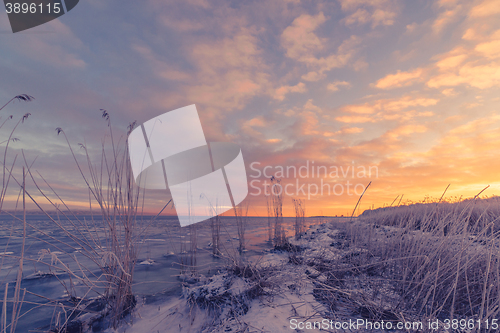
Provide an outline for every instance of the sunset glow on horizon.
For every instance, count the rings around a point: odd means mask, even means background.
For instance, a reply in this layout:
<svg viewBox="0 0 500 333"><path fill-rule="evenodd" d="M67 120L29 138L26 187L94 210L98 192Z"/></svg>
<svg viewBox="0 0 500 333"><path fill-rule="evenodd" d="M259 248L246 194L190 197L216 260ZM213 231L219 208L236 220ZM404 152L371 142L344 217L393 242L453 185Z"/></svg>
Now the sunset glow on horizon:
<svg viewBox="0 0 500 333"><path fill-rule="evenodd" d="M78 158L85 164L84 150L77 147L81 142L95 161L99 160L102 139L109 143L109 127L101 118L100 108L109 111L114 136L124 144L129 123L136 121L140 124L162 113L192 104L196 105L207 141L233 142L241 148L248 176L249 194L243 204L248 206L248 216L267 216L265 192L273 176L279 179L284 190L284 216L294 216L292 198L305 200L306 216L350 215L365 187L371 182L361 201L357 214L366 209L422 200L427 196L439 199L449 184L445 197L473 197L489 185L483 196L500 195L500 175L497 170L500 158L500 0L451 0L429 1L357 0L219 2L208 0L168 1L149 0L130 3L115 0L104 2L91 0L79 4L70 14L25 32L0 35L0 106L19 93L25 93L36 97L34 102L9 104L0 114L2 123L11 113L15 118L2 129L0 143L10 134L6 129L28 112L32 114L15 132L20 141L10 143L10 154L22 161L22 154L59 194L77 210L88 206L88 193L64 139L53 130L62 127ZM156 214L170 198L169 192L154 190L147 195L144 211ZM14 191L7 196L3 209L14 209L19 193ZM0 31L9 31L7 16L3 11L0 15ZM164 213L172 216L176 212L169 208Z"/></svg>

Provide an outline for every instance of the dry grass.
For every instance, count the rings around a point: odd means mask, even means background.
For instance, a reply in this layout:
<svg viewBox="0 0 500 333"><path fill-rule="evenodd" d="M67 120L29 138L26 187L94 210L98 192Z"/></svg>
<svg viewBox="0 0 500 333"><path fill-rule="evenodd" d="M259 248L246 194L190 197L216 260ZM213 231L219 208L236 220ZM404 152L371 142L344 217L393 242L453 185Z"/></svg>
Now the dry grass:
<svg viewBox="0 0 500 333"><path fill-rule="evenodd" d="M23 243L30 236L63 254L57 255L48 249L41 249L38 260L23 258L23 250L20 257L20 267L13 301L13 312L11 330L15 327L16 318L25 316L19 312L23 296L20 290L22 275L23 259L40 266L45 266L49 273L60 281L73 305L69 304L63 305L60 301L42 298L43 302L32 303L35 307L46 306L54 307L53 329L58 332L64 332L75 323L83 327L82 323L73 319L79 315L88 312L86 308L97 301L91 299L90 295L97 295L100 303L99 312L84 325L91 325L94 319L98 319L103 327L112 326L116 328L132 310L136 303L132 290L133 276L139 249L136 244L139 244L144 230L138 224L142 199L144 195L135 185L129 162L126 141L115 141L107 112L104 109L102 115L109 127L109 143L103 142L101 150L101 161L94 163L85 145L80 144L80 154L75 153L62 129L57 128L57 133L63 135L88 191L89 199L88 211L93 215L90 220L81 217L67 205L65 201L41 175L32 173L29 162L23 156L26 167L26 178L32 185L18 181L11 170L7 170L7 180L12 179L21 187L23 196L32 201L52 223L56 229L60 230L66 239L56 238L38 226L27 223L24 218ZM5 331L8 326L4 310L1 322ZM45 208L48 203L57 213L57 218ZM67 278L63 280L55 273L64 273ZM3 309L6 308L7 295L4 295ZM26 234L26 227L32 231L28 237ZM92 264L83 264L82 257ZM14 221L19 221L18 217L12 215ZM79 162L83 158L87 163ZM48 262L43 257L51 258ZM59 258L65 256L64 261Z"/></svg>
<svg viewBox="0 0 500 333"><path fill-rule="evenodd" d="M192 274L196 274L197 261L197 228L196 224L193 224L189 226L190 239L190 264L191 272Z"/></svg>
<svg viewBox="0 0 500 333"><path fill-rule="evenodd" d="M138 253L137 245L139 238L137 220L138 211L140 204L141 193L135 184L128 158L127 143L124 150L121 143L115 143L109 116L106 111L102 110L102 116L108 123L110 134L110 145L108 149L103 142L100 164L94 165L85 146L80 144L85 153L85 158L87 162L88 176L83 172L83 168L64 133L59 127L57 130L58 134L62 133L89 192L89 209L92 214L96 214L102 217L102 226L94 219L91 223L76 216L59 195L44 181L45 185L59 201L65 211L60 210L59 205L52 201L32 174L32 179L37 189L70 224L56 221L46 214L75 244L74 250L86 257L99 267L101 274L97 276L77 262L79 272L68 271L71 284L71 278L83 280L90 289L83 295L68 294L76 298L84 298L91 290L100 294L108 303L108 316L112 326L117 327L122 318L132 310L136 302L132 292L133 275ZM102 228L104 235L97 230ZM37 206L42 207L33 199Z"/></svg>
<svg viewBox="0 0 500 333"><path fill-rule="evenodd" d="M266 204L267 212L268 232L268 242L271 243L273 242L273 235L274 231L273 230L273 223L272 196L268 195L266 195Z"/></svg>
<svg viewBox="0 0 500 333"><path fill-rule="evenodd" d="M304 200L300 199L292 199L293 205L294 205L295 215L295 239L299 239L300 237L305 231L306 226L305 225L305 204Z"/></svg>
<svg viewBox="0 0 500 333"><path fill-rule="evenodd" d="M325 255L303 259L324 278L317 282L316 296L334 312L340 304L350 304L354 313L373 320L400 320L404 318L417 320L454 318L482 320L498 318L500 310L500 258L498 226L500 209L497 198L481 199L476 198L453 203L440 200L436 201L382 209L366 212L357 220L351 223L338 223L333 227L342 231L332 236L331 248L342 254L333 260Z"/></svg>
<svg viewBox="0 0 500 333"><path fill-rule="evenodd" d="M287 241L286 236L286 232L283 225L283 189L281 185L281 179L278 179L273 176L271 179L271 183L270 192L268 199L269 205L268 211L271 215L270 216L274 223L273 225L274 233L273 242L274 246L283 246Z"/></svg>
<svg viewBox="0 0 500 333"><path fill-rule="evenodd" d="M221 248L220 239L221 227L221 223L219 215L216 215L210 219L211 223L212 246L212 254L216 256L220 255L221 251L220 246Z"/></svg>
<svg viewBox="0 0 500 333"><path fill-rule="evenodd" d="M360 217L364 219L372 218L376 220L378 224L383 225L409 228L442 235L461 233L464 227L471 233L478 233L493 223L493 229L497 232L499 224L497 218L500 214L500 199L496 197L480 199L476 197L471 199L462 200L454 198L448 200L427 198L422 201L417 203L409 202L403 205L396 207L389 207L365 211Z"/></svg>
<svg viewBox="0 0 500 333"><path fill-rule="evenodd" d="M239 243L238 248L238 252L239 250L240 254L245 250L245 235L247 223L248 209L248 205L244 206L246 207L239 206L234 208L234 212L236 220L238 236Z"/></svg>
<svg viewBox="0 0 500 333"><path fill-rule="evenodd" d="M18 258L18 269L13 298L11 299L8 298L9 283L5 283L5 288L0 319L0 332L5 333L8 331L15 332L21 313L21 308L26 294L26 290L21 288L21 282L23 274L26 234L26 217L25 194L25 172L23 167L23 180L20 186L20 193L22 193L23 215L23 228L21 254ZM4 141L0 142L0 146L5 143L5 147L3 152L2 171L2 186L0 194L0 212L2 212L4 202L15 167L17 155L10 159L8 155L10 143L20 140L13 136L18 126L30 117L30 113L26 113L18 121L8 133L8 137ZM17 101L31 102L35 98L26 94L22 94L16 96L11 99L0 108L1 111L12 102ZM13 119L12 114L4 119L0 125L0 132L4 127L8 121ZM7 252L8 243L3 253L0 265L0 271L3 267L4 259ZM9 322L7 313L10 302L12 304L10 320Z"/></svg>
<svg viewBox="0 0 500 333"><path fill-rule="evenodd" d="M205 280L203 284L185 289L185 295L191 306L200 308L206 310L208 319L203 332L222 332L233 331L236 325L238 332L245 332L248 325L239 319L249 311L253 299L263 297L273 297L280 288L279 287L283 280L279 272L279 267L260 267L256 264L238 262L231 265L227 266L223 272Z"/></svg>

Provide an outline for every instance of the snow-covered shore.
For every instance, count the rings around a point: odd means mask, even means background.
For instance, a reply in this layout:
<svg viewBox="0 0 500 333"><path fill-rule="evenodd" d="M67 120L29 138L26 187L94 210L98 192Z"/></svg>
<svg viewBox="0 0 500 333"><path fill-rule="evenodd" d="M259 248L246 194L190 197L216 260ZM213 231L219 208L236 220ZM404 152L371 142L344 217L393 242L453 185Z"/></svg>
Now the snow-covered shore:
<svg viewBox="0 0 500 333"><path fill-rule="evenodd" d="M291 332L291 320L295 318L299 321L319 319L327 308L315 299L313 281L310 277L312 269L306 265L290 262L291 253L284 251L270 251L260 258L234 267L208 278L201 277L199 282L184 288L183 295L178 299L172 299L166 302L153 304L138 304L132 323L123 326L116 330L108 329L108 333L115 332L139 333L150 332L237 332L246 329L250 332ZM312 227L301 240L292 242L311 254L329 247L332 242L331 233L326 225Z"/></svg>
<svg viewBox="0 0 500 333"><path fill-rule="evenodd" d="M334 222L313 226L298 240L291 239L284 249L267 251L264 255L249 262L238 262L210 278L202 276L185 286L181 297L151 304L139 303L128 323L115 330L109 328L106 333L236 332L418 332L448 332L441 321L437 330L429 327L435 317L426 315L426 308L435 287L431 284L428 289L410 289L417 285L411 281L403 285L399 274L411 274L414 278L423 276L424 281L430 281L426 272L419 273L417 264L416 271L405 271L412 265L400 265L405 261L428 263L431 254L438 253L445 258L450 253L468 253L472 256L480 255L485 249L483 242L471 236L449 235L445 237L423 231L354 221L350 222ZM402 291L402 286L410 286L408 291ZM439 299L435 301L445 304L446 300Z"/></svg>
<svg viewBox="0 0 500 333"><path fill-rule="evenodd" d="M131 321L116 330L110 329L105 332L133 333L212 332L336 332L335 325L344 325L342 331L364 331L363 327L352 328L353 321L366 319L362 312L348 304L336 308L334 318L329 303L323 298L344 296L354 298L356 295L351 295L353 288L373 288L360 278L351 280L352 287L349 292L334 288L326 284L328 277L318 268L326 263L361 254L363 250L350 247L345 239L345 235L330 224L312 226L299 240L289 239L293 247L287 251L272 250L252 262L241 263L209 278L201 277L200 281L184 288L182 297L164 302L151 304L138 304ZM369 303L378 302L379 306L389 297L396 297L387 292L377 300L365 300ZM347 328L350 319L352 324ZM358 308L364 308L361 303Z"/></svg>

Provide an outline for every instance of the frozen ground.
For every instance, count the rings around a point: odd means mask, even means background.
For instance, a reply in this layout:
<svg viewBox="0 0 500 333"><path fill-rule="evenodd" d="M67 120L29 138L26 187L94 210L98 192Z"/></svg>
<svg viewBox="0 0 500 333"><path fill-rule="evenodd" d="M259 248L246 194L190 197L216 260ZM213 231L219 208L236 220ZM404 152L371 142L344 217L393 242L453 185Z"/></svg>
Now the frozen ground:
<svg viewBox="0 0 500 333"><path fill-rule="evenodd" d="M340 262L351 256L362 256L365 250L348 246L342 232L327 224L312 226L300 240L290 240L293 245L300 247L301 251L269 251L263 256L250 262L236 264L228 270L208 278L200 277L199 281L184 287L183 294L180 298L152 304L139 303L132 321L116 330L110 329L106 333L118 332L122 333L213 332L360 332L367 331L362 327L345 326L351 321L362 320L394 320L398 319L390 311L393 304L399 301L398 297L387 283L368 279L365 273L346 278L346 288L334 288L327 280L332 278L321 269L322 265L333 262ZM380 312L380 317L376 318L362 311L377 308ZM333 309L327 297L335 298L337 305ZM343 325L344 329L335 329L335 324Z"/></svg>
<svg viewBox="0 0 500 333"><path fill-rule="evenodd" d="M411 290L420 283L400 284L401 272L414 279L419 276L419 266L401 266L402 261L425 257L428 262L432 252L439 251L464 254L469 261L487 254L484 239L466 234L446 237L446 241L438 234L356 221L350 222L333 222L313 226L297 240L293 239L279 249L266 250L263 255L240 259L214 275L184 275L181 296L140 299L133 313L126 318L126 323L117 329L106 329L106 333L237 332L410 332L472 332L473 330L446 330L440 320L438 329L430 329L429 322L437 319L426 314L427 301L440 281L427 288ZM409 245L410 252L399 251L387 253ZM490 244L491 251L499 251L497 242ZM422 271L420 275L425 277L433 272ZM147 266L152 263L146 260L143 265ZM445 304L445 300L439 299L440 304Z"/></svg>

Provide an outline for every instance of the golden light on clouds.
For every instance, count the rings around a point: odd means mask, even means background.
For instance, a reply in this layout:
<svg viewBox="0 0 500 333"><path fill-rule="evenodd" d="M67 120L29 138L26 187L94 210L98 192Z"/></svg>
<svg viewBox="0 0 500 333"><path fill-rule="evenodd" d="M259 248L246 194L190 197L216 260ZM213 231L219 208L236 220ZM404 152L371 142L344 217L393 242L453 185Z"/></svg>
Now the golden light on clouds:
<svg viewBox="0 0 500 333"><path fill-rule="evenodd" d="M375 87L382 89L388 89L406 86L410 85L417 81L421 79L422 69L417 69L410 72L401 72L399 71L395 74L390 74L376 82Z"/></svg>
<svg viewBox="0 0 500 333"><path fill-rule="evenodd" d="M259 162L262 167L279 165L300 167L308 162L328 166L376 166L379 171L377 178L356 180L347 176L335 182L355 181L364 185L373 180L361 207L382 206L403 193L407 199L418 200L428 194L438 196L450 184L449 194L467 196L489 184L500 184L496 169L500 150L500 0L445 0L421 2L388 0L339 0L218 3L212 0L182 1L168 8L163 1L145 1L154 10L137 12L137 23L132 30L127 22L101 22L99 28L110 35L95 36L74 22L54 21L52 27L57 34L22 35L23 42L14 43L6 38L1 40L2 77L9 83L0 93L6 98L16 89L31 88L33 95L42 99L39 112L45 120L23 133L33 141L23 139L18 145L19 149L45 152L48 157L60 152L60 144L47 140L47 146L39 147L40 138L47 138L46 127L53 133L53 119L74 131L74 142L101 137L88 111L103 108L115 111L116 123L123 127L135 120L140 122L185 105L196 104L208 141L233 141L241 146L248 172L251 163ZM344 214L356 204L357 196L313 196L306 204L308 215ZM73 186L60 175L68 165L54 166L52 159L39 157L39 170L48 172L59 185ZM265 197L248 198L254 207L252 214L266 215ZM500 189L492 185L486 194L500 194ZM304 183L319 184L319 179L304 179ZM91 3L97 13L101 12L97 4Z"/></svg>

